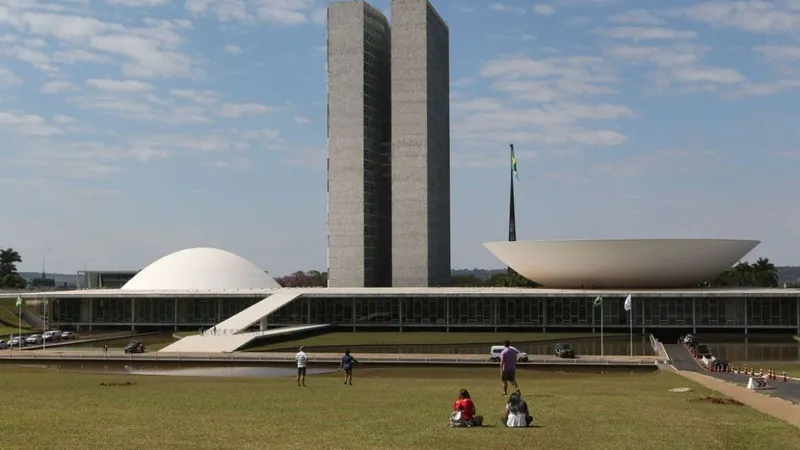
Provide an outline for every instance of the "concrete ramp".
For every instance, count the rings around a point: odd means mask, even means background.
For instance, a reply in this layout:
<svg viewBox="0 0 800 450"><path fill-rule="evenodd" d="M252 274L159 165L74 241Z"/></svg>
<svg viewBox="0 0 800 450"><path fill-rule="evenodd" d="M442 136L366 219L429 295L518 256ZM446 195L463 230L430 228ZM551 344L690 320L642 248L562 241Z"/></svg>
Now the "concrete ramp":
<svg viewBox="0 0 800 450"><path fill-rule="evenodd" d="M215 334L219 334L228 335L241 333L260 321L263 318L274 312L298 298L305 292L302 290L280 290L275 293L253 305L232 316L214 327Z"/></svg>
<svg viewBox="0 0 800 450"><path fill-rule="evenodd" d="M214 335L207 333L203 335L193 335L182 338L176 342L160 350L159 352L170 353L206 353L233 352L237 350L255 339L264 337L285 335L323 328L329 326L327 323L322 325L313 325L277 328L270 330L255 332L224 335Z"/></svg>

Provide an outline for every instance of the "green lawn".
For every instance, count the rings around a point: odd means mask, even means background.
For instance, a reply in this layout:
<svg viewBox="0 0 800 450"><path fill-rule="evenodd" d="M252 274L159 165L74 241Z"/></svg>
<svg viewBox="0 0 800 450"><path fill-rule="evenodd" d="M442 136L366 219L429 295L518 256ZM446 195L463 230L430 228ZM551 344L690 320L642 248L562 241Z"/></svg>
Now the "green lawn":
<svg viewBox="0 0 800 450"><path fill-rule="evenodd" d="M723 405L699 400L713 393L669 372L640 375L593 375L520 372L519 379L539 428L519 430L504 429L498 417L504 404L495 369L356 369L354 387L344 386L339 374L310 376L307 389L296 388L293 378L226 379L77 374L0 366L3 394L0 413L24 424L40 424L44 426L8 426L3 429L3 449L55 448L86 449L108 448L111 442L115 450L151 448L188 449L285 449L342 448L350 450L391 448L404 449L448 449L529 448L554 449L653 449L800 449L800 429L743 406ZM450 429L445 426L454 397L460 388L468 388L488 426L481 429ZM669 393L668 388L691 386L696 392L685 394ZM106 386L102 384L133 382L130 386Z"/></svg>
<svg viewBox="0 0 800 450"><path fill-rule="evenodd" d="M0 307L0 326L17 327L19 320L18 314L4 307ZM30 328L29 324L22 319L22 328Z"/></svg>
<svg viewBox="0 0 800 450"><path fill-rule="evenodd" d="M374 346L387 345L428 345L473 344L501 345L504 340L509 339L512 343L566 340L580 338L599 338L599 334L580 333L497 333L479 332L475 333L443 332L340 332L328 333L305 338L248 348L246 351L264 351L284 349L295 349L301 345L311 348L316 347L329 347L370 345ZM622 334L606 333L606 337L624 336Z"/></svg>
<svg viewBox="0 0 800 450"><path fill-rule="evenodd" d="M7 339L9 335L15 335L19 334L19 328L15 326L11 327L3 325L0 325L0 339ZM39 331L33 329L22 327L22 334L28 334L33 333Z"/></svg>
<svg viewBox="0 0 800 450"><path fill-rule="evenodd" d="M755 362L736 362L732 364L735 366L747 366L748 368L754 367L757 373L761 368L766 372L771 369L776 371L779 376L784 372L789 376L797 378L800 378L800 361L796 362L768 362L759 361Z"/></svg>

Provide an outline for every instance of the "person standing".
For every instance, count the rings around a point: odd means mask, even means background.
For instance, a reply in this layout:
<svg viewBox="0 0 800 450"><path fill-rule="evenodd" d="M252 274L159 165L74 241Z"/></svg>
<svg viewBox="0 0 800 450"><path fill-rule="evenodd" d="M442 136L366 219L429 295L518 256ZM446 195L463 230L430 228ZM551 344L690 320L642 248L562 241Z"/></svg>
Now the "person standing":
<svg viewBox="0 0 800 450"><path fill-rule="evenodd" d="M340 363L339 370L345 370L345 378L344 385L352 385L352 379L353 365L358 362L350 353L348 348L342 358Z"/></svg>
<svg viewBox="0 0 800 450"><path fill-rule="evenodd" d="M298 387L306 387L305 380L307 370L308 358L307 354L304 352L304 348L302 345L295 357L296 365L297 363L297 383Z"/></svg>
<svg viewBox="0 0 800 450"><path fill-rule="evenodd" d="M518 390L518 386L515 377L516 366L518 355L518 351L514 348L510 346L510 341L506 340L504 343L504 349L501 353L500 357L501 379L503 383L503 395L508 395L508 383L510 382Z"/></svg>

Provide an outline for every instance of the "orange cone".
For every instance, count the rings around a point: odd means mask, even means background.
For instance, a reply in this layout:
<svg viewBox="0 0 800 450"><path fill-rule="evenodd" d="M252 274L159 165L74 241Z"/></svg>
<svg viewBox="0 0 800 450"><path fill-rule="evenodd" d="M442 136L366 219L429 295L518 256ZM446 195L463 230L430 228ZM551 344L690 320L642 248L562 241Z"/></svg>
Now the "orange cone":
<svg viewBox="0 0 800 450"><path fill-rule="evenodd" d="M788 380L787 376L785 372L783 372L782 380L783 382L787 382Z"/></svg>
<svg viewBox="0 0 800 450"><path fill-rule="evenodd" d="M764 369L760 368L759 373L759 377L763 377L763 370Z"/></svg>

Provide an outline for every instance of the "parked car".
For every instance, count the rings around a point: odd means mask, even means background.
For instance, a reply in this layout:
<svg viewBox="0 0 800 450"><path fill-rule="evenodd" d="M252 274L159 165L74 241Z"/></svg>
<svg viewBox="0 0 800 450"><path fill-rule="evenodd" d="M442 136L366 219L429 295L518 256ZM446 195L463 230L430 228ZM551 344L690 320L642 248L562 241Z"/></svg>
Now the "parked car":
<svg viewBox="0 0 800 450"><path fill-rule="evenodd" d="M61 340L74 340L78 337L72 332L68 331L64 331L61 335Z"/></svg>
<svg viewBox="0 0 800 450"><path fill-rule="evenodd" d="M144 353L145 351L145 345L137 341L131 341L125 346L124 351L126 354L137 353Z"/></svg>
<svg viewBox="0 0 800 450"><path fill-rule="evenodd" d="M575 358L575 352L569 344L565 343L557 343L554 349L554 355L561 358Z"/></svg>
<svg viewBox="0 0 800 450"><path fill-rule="evenodd" d="M43 341L42 336L38 334L35 334L31 335L26 338L26 342L27 344L36 345L41 345Z"/></svg>
<svg viewBox="0 0 800 450"><path fill-rule="evenodd" d="M501 345L491 346L489 360L495 362L500 362L500 356L505 347ZM512 346L511 348L517 351L518 355L516 360L520 362L525 362L529 361L529 356L527 353L519 351L519 350Z"/></svg>
<svg viewBox="0 0 800 450"><path fill-rule="evenodd" d="M693 356L696 358L701 359L704 357L711 359L713 355L709 347L703 344L699 344L692 351Z"/></svg>
<svg viewBox="0 0 800 450"><path fill-rule="evenodd" d="M2 340L0 340L0 349L7 349L8 347L8 345L6 341Z"/></svg>
<svg viewBox="0 0 800 450"><path fill-rule="evenodd" d="M43 333L42 338L47 342L59 342L61 339L61 332L57 330L51 330Z"/></svg>
<svg viewBox="0 0 800 450"><path fill-rule="evenodd" d="M23 336L14 336L9 342L9 346L13 347L26 346L27 346L26 338Z"/></svg>
<svg viewBox="0 0 800 450"><path fill-rule="evenodd" d="M681 343L685 345L689 345L697 340L695 336L691 334L688 334L680 338L679 343Z"/></svg>

